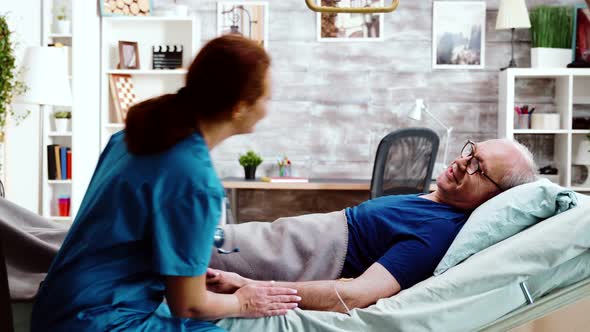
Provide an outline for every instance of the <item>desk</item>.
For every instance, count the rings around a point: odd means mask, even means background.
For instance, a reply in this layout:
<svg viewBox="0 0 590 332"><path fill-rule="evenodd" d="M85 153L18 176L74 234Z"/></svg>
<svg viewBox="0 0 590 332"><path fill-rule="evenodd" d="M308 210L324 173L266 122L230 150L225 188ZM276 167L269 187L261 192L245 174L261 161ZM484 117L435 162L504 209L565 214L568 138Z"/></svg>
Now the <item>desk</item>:
<svg viewBox="0 0 590 332"><path fill-rule="evenodd" d="M234 222L238 222L239 201L238 196L238 190L242 189L267 190L326 190L349 191L370 191L370 179L311 179L306 183L275 183L265 182L258 180L254 181L236 177L222 178L223 187L230 191L230 206L234 218ZM431 183L430 187L430 191L436 190L436 183Z"/></svg>

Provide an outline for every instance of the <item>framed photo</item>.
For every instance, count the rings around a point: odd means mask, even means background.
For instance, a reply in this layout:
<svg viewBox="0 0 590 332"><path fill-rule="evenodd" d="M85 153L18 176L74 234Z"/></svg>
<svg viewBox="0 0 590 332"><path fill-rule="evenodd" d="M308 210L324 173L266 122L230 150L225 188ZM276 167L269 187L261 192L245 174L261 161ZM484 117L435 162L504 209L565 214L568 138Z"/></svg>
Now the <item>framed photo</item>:
<svg viewBox="0 0 590 332"><path fill-rule="evenodd" d="M119 61L119 69L139 69L140 67L139 56L138 43L129 41L118 41Z"/></svg>
<svg viewBox="0 0 590 332"><path fill-rule="evenodd" d="M114 114L112 114L112 118L115 123L122 123L124 122L128 111L130 107L137 103L137 98L132 78L132 76L127 74L109 74L109 83L112 101L114 108Z"/></svg>
<svg viewBox="0 0 590 332"><path fill-rule="evenodd" d="M268 46L268 29L269 25L268 20L268 2L221 1L217 3L217 32L219 36L227 34L238 34L256 41L267 50Z"/></svg>
<svg viewBox="0 0 590 332"><path fill-rule="evenodd" d="M316 27L318 41L332 41L337 42L344 41L348 42L355 41L363 42L372 41L383 41L384 14L361 14L339 13L318 13ZM339 7L383 7L383 0L342 0L337 3ZM326 6L332 6L336 1L316 0L320 4Z"/></svg>
<svg viewBox="0 0 590 332"><path fill-rule="evenodd" d="M482 1L435 1L433 4L433 45L432 64L434 69L482 69L485 65L485 38L486 16L486 3Z"/></svg>
<svg viewBox="0 0 590 332"><path fill-rule="evenodd" d="M590 67L590 9L584 5L579 5L574 7L575 12L574 15L574 25L572 41L573 55L573 67Z"/></svg>
<svg viewBox="0 0 590 332"><path fill-rule="evenodd" d="M101 16L148 16L152 15L153 5L153 0L99 0L99 7Z"/></svg>

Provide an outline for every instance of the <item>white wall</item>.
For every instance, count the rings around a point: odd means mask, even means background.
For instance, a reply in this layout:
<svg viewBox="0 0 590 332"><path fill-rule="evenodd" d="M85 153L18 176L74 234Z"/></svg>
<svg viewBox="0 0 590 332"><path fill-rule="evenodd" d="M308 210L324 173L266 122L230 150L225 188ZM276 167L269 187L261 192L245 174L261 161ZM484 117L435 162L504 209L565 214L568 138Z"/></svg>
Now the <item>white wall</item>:
<svg viewBox="0 0 590 332"><path fill-rule="evenodd" d="M40 146L39 137L39 107L32 105L15 105L15 111L19 112L27 109L32 112L25 121L18 126L13 123L8 124L6 132L6 197L17 204L34 212L38 212L39 182L39 152ZM0 7L0 13L8 13L9 28L14 32L11 38L19 44L16 50L17 62L19 66L26 46L41 45L41 0L28 0L10 1L2 0Z"/></svg>

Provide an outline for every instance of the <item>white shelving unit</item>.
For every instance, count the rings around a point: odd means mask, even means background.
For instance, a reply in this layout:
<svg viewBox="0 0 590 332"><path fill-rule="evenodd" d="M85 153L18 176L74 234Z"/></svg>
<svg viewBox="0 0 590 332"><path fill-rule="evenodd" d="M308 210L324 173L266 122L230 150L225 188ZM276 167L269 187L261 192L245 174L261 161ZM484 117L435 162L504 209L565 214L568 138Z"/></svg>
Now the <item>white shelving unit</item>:
<svg viewBox="0 0 590 332"><path fill-rule="evenodd" d="M101 128L100 139L101 151L106 145L111 135L125 128L123 123L118 123L109 87L109 74L131 74L138 102L147 99L163 94L176 92L183 85L187 69L200 47L200 22L194 17L153 17L102 17L101 66L101 97L100 116ZM159 45L183 45L183 51L182 68L167 70L152 70L152 46ZM130 41L138 43L140 69L116 69L119 62L118 47L118 41Z"/></svg>
<svg viewBox="0 0 590 332"><path fill-rule="evenodd" d="M590 70L584 69L569 69L513 68L500 72L499 93L498 130L499 136L517 140L522 140L539 135L553 135L553 167L558 168L559 184L581 192L590 192L590 185L579 186L573 176L573 170L576 166L574 154L580 141L590 132L590 128L573 128L574 109L578 106L590 105ZM560 115L560 129L552 130L515 129L514 112L514 106L521 104L534 104L535 100L526 100L526 102L520 102L520 98L516 94L518 79L539 79L555 83L553 96L543 96L544 101L538 101L541 103L551 99L551 109ZM585 184L590 183L590 173L588 179Z"/></svg>
<svg viewBox="0 0 590 332"><path fill-rule="evenodd" d="M41 149L43 154L40 203L40 214L53 221L69 224L73 221L73 215L77 208L73 208L81 198L73 197L73 192L72 187L74 183L74 179L50 180L48 176L48 161L47 146L53 144L58 144L63 147L72 148L74 137L71 127L68 132L57 132L53 120L53 113L59 111L67 111L72 112L72 118L75 116L74 107L59 107L45 106L43 117L42 145ZM68 55L68 75L72 86L74 82L74 77L72 69L72 57L73 35L71 32L67 33L57 33L54 7L65 5L67 16L71 21L73 0L43 0L43 9L42 42L43 46L54 45L58 43L63 45L65 51ZM70 197L70 205L69 216L59 216L58 210L58 199L61 197ZM71 163L74 165L75 161Z"/></svg>

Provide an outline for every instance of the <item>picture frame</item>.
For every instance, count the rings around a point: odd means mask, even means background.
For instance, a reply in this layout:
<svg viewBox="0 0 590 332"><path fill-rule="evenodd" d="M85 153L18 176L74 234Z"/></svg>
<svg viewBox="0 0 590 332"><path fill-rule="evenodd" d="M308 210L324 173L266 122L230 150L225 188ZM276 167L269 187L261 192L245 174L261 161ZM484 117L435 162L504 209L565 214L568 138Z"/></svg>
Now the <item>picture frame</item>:
<svg viewBox="0 0 590 332"><path fill-rule="evenodd" d="M485 39L486 17L486 2L482 1L433 1L433 10L432 63L433 69L481 69L485 68Z"/></svg>
<svg viewBox="0 0 590 332"><path fill-rule="evenodd" d="M336 14L322 13L316 13L316 28L317 40L323 42L378 42L384 40L384 13L364 14L358 14L340 13ZM349 0L339 1L340 7L349 7L357 3L363 7L365 6L382 7L385 1L381 0L359 0L353 1ZM324 0L315 0L320 5L331 5L322 2Z"/></svg>
<svg viewBox="0 0 590 332"><path fill-rule="evenodd" d="M573 15L574 20L572 36L572 63L567 67L590 67L590 8L585 5L577 5L573 7L574 12Z"/></svg>
<svg viewBox="0 0 590 332"><path fill-rule="evenodd" d="M128 111L130 107L137 103L138 99L136 94L132 76L128 74L109 74L109 84L112 103L113 101L113 112L111 117L114 123L124 123Z"/></svg>
<svg viewBox="0 0 590 332"><path fill-rule="evenodd" d="M154 9L153 0L122 0L124 1L116 0L99 0L99 5L100 15L105 17L112 16L151 16Z"/></svg>
<svg viewBox="0 0 590 332"><path fill-rule="evenodd" d="M119 64L118 69L140 69L139 47L137 42L129 41L118 41Z"/></svg>
<svg viewBox="0 0 590 332"><path fill-rule="evenodd" d="M220 36L227 34L240 34L259 43L263 48L268 49L269 7L268 2L262 1L217 1L217 35Z"/></svg>

